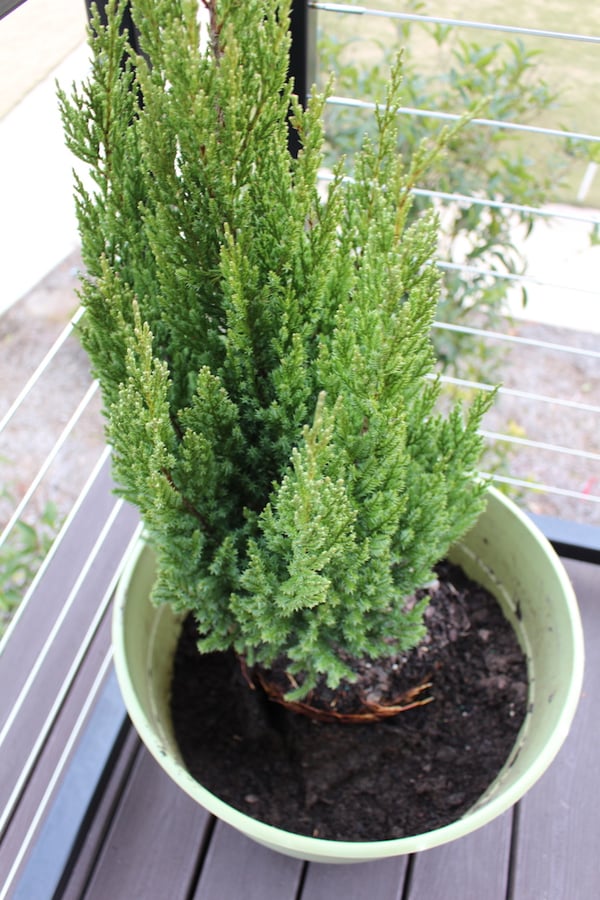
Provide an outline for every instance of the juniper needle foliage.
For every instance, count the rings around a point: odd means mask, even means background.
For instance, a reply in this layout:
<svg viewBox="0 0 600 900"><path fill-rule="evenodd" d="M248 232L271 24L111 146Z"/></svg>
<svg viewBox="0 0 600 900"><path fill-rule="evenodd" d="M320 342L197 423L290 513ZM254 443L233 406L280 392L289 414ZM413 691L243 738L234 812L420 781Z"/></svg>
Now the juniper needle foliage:
<svg viewBox="0 0 600 900"><path fill-rule="evenodd" d="M133 0L143 56L132 55L120 26L124 3L110 2L105 25L96 15L91 27L92 71L88 81L60 99L68 145L91 168L92 187L77 182L76 193L85 266L83 340L102 388L116 477L124 496L139 506L159 563L154 598L193 612L200 626L202 651L233 647L251 664L285 658L304 695L322 675L333 688L350 673L349 657L375 657L414 645L423 636L422 605L407 609L406 598L429 578L433 566L482 511L486 485L476 476L481 444L477 428L490 400L479 396L467 410L436 411L440 392L430 334L440 288L434 253L438 226L432 214L407 227L412 188L440 147L422 147L405 166L396 153L401 64L392 73L387 102L377 112L377 139L365 142L349 180L336 171L324 197L317 176L322 157L324 96L314 96L305 111L297 104L287 75L289 3L278 0L207 0L199 6L194 0ZM288 153L289 110L303 147L296 160Z"/></svg>

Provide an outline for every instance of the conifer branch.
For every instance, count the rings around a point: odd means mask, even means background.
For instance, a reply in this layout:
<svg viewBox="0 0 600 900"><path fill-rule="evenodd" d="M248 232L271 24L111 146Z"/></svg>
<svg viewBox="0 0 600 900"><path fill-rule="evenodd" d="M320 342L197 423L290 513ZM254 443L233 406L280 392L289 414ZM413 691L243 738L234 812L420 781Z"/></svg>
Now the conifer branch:
<svg viewBox="0 0 600 900"><path fill-rule="evenodd" d="M285 658L297 701L323 676L333 688L352 673L349 658L374 658L414 646L424 634L423 603L407 609L405 600L430 578L432 568L483 510L486 485L475 473L483 444L478 432L490 398L441 413L431 334L440 282L434 262L438 223L429 214L406 226L412 189L454 131L446 132L404 164L397 154L397 113L401 99L401 64L394 68L385 105L377 112L378 135L358 153L353 179L344 179L340 162L326 198L319 192L318 173L323 151L323 96L314 95L304 111L293 98L288 73L288 1L132 0L132 13L140 34L141 56L123 64L122 1L110 0L107 27L93 19L91 79L59 101L70 148L90 166L95 189L77 188L77 204L84 257L90 276L82 291L86 312L80 335L102 387L117 481L123 494L140 507L158 562L155 596L191 610L202 625L204 650L233 648L252 665ZM290 108L303 145L297 160L287 152ZM209 47L199 48L198 1L209 16Z"/></svg>

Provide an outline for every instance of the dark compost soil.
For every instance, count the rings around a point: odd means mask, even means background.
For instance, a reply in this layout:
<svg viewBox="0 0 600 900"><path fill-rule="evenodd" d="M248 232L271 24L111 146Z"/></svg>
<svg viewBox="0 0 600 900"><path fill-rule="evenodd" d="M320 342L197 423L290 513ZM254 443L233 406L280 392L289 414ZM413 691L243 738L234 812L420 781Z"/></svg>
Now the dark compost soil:
<svg viewBox="0 0 600 900"><path fill-rule="evenodd" d="M172 690L172 711L175 730L185 762L193 776L213 793L249 815L292 832L337 840L385 840L423 832L448 824L466 812L487 788L506 760L516 740L527 706L527 665L512 630L493 597L455 567L442 564L427 612L428 638L415 650L382 664L372 663L364 671L370 682L362 687L363 696L394 695L429 680L431 702L377 723L360 724L314 721L267 699L260 689L250 690L233 654L198 654L193 620L186 620L175 660Z"/></svg>

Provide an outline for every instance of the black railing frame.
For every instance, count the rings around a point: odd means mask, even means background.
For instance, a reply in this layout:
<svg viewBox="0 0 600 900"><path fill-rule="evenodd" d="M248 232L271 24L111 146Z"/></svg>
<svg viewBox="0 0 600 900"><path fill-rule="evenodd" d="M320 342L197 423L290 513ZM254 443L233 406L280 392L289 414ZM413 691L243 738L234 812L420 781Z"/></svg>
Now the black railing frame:
<svg viewBox="0 0 600 900"><path fill-rule="evenodd" d="M19 6L26 2L26 0L0 0L0 20L7 15Z"/></svg>

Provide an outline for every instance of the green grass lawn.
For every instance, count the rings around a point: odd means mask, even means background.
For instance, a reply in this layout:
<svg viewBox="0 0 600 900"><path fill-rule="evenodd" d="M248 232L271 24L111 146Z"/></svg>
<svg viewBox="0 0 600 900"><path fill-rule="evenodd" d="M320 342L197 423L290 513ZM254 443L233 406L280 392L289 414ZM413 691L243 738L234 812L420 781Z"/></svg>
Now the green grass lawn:
<svg viewBox="0 0 600 900"><path fill-rule="evenodd" d="M520 37L527 49L538 51L534 76L545 80L558 95L556 106L528 124L577 132L600 135L600 103L598 99L598 73L600 69L600 44L540 37ZM518 3L513 0L451 0L431 0L414 11L424 14L462 20L596 36L600 35L600 4L594 0L532 0L528 3ZM320 13L319 23L322 30L334 29L340 37L352 40L352 50L367 66L378 57L378 43L401 46L403 39L398 22L378 17ZM423 29L413 26L411 30L412 51L419 59L419 66L425 74L447 64L452 45L447 41L441 54ZM587 159L570 156L565 158L565 178L550 201L576 203L577 194L587 166ZM520 137L534 165L542 170L549 156L564 149L564 140L534 135ZM501 31L490 32L457 26L452 32L452 42L469 41L485 46L515 39L513 35ZM384 10L411 11L411 3L399 0L371 0L358 6L368 6ZM585 200L585 205L600 209L600 170ZM600 155L600 145L595 146Z"/></svg>

